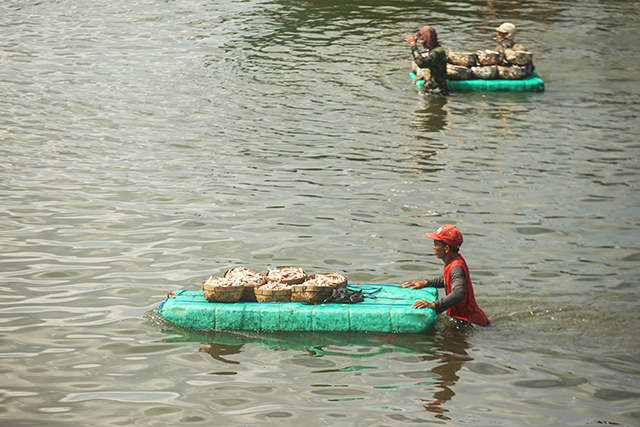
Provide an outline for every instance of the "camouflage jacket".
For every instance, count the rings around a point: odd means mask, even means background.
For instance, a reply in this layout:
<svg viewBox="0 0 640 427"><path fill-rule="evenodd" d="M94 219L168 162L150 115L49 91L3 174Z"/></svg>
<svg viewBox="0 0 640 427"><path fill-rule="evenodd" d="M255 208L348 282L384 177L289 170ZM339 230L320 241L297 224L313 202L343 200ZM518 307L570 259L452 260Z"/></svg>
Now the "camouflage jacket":
<svg viewBox="0 0 640 427"><path fill-rule="evenodd" d="M438 93L444 95L449 95L449 92L446 81L447 77L447 68L448 56L442 47L438 47L434 49L429 53L425 52L421 53L417 44L411 47L411 52L414 62L421 68L428 68L430 76L428 84L425 84L425 89L432 93Z"/></svg>

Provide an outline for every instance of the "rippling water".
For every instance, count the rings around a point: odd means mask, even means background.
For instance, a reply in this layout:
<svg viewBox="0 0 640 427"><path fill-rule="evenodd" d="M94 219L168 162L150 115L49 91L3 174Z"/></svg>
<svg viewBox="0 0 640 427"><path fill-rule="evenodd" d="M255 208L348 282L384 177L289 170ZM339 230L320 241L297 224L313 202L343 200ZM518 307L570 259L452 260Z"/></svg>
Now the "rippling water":
<svg viewBox="0 0 640 427"><path fill-rule="evenodd" d="M488 425L640 424L639 240L640 102L637 46L640 11L637 1L534 2L266 1L45 1L1 2L0 139L0 290L0 417L3 425L309 425L399 425L419 422ZM185 289L236 264L258 269L294 264L311 272L340 271L353 282L390 283L437 275L442 269L423 233L448 222L457 225L465 235L464 253L472 272L477 299L495 327L458 332L441 319L426 336L362 334L193 333L175 328L158 317L154 310L170 290ZM536 70L546 82L544 94L456 93L445 99L426 98L409 85L407 35L426 23L435 26L445 48L472 50L494 47L493 28L507 19L519 27L517 39L535 53Z"/></svg>

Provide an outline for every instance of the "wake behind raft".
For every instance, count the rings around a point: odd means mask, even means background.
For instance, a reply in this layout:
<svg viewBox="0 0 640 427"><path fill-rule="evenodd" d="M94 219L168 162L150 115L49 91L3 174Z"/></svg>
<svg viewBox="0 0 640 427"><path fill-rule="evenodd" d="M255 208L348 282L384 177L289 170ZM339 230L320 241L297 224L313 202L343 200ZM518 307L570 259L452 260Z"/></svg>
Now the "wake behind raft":
<svg viewBox="0 0 640 427"><path fill-rule="evenodd" d="M205 299L202 291L178 291L170 292L167 298L158 308L158 313L165 319L175 325L185 329L200 331L217 330L295 331L350 331L396 333L420 333L428 331L436 322L436 315L433 309L418 309L412 308L413 303L419 300L434 302L437 298L437 290L433 288L425 288L418 290L408 289L393 285L373 284L349 284L348 289L352 291L362 291L363 301L352 304L330 302L326 303L272 302L210 302Z"/></svg>

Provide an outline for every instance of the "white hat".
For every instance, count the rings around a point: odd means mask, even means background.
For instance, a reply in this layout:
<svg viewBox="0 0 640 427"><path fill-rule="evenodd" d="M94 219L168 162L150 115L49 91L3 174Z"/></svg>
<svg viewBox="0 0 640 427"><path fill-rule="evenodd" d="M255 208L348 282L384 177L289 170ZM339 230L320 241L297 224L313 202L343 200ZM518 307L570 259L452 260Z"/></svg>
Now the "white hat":
<svg viewBox="0 0 640 427"><path fill-rule="evenodd" d="M501 25L497 28L496 29L497 32L504 33L508 33L512 35L515 34L516 28L514 24L507 22Z"/></svg>

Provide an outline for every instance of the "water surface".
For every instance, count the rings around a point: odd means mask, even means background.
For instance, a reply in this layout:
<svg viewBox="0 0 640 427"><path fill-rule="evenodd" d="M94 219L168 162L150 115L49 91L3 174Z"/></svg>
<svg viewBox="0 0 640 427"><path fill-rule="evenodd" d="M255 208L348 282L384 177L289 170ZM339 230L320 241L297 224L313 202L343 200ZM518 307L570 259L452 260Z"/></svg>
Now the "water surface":
<svg viewBox="0 0 640 427"><path fill-rule="evenodd" d="M267 1L47 1L2 2L1 43L0 186L0 355L2 359L0 413L3 425L304 425L397 425L418 423L541 426L545 425L640 424L638 270L640 259L638 177L639 168L638 5L633 1L531 2ZM442 273L424 233L447 223L458 225L466 237L462 252L469 263L478 301L494 324L493 328L458 332L444 318L426 335L237 333L233 332L192 333L175 328L158 317L154 311L169 291L188 288L235 265L261 270L291 264L313 272L338 271L354 282L392 284ZM434 25L445 48L472 50L494 47L494 28L506 20L518 25L517 39L535 54L536 70L546 82L545 93L455 93L449 98L427 98L408 84L409 51L403 37L426 24Z"/></svg>

